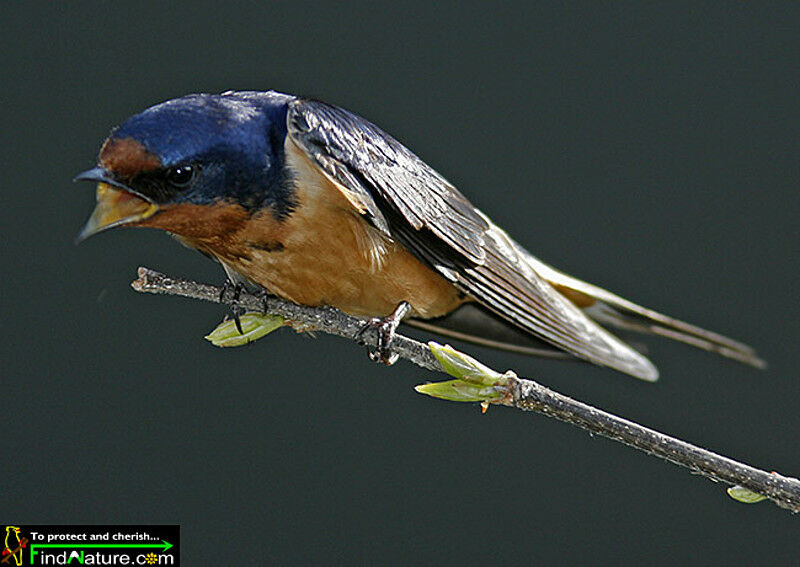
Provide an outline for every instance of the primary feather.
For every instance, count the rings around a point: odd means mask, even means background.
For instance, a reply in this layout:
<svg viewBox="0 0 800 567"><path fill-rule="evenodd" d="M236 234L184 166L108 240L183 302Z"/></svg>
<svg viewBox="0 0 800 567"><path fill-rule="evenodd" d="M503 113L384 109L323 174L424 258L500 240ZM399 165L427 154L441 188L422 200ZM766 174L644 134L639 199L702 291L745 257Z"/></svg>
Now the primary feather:
<svg viewBox="0 0 800 567"><path fill-rule="evenodd" d="M524 251L468 201L458 190L401 144L370 123L344 110L319 102L296 100L291 103L287 119L289 135L323 168L349 189L366 200L369 219L454 284L500 317L578 357L648 380L655 380L659 374L650 361L596 324L540 277L526 259Z"/></svg>

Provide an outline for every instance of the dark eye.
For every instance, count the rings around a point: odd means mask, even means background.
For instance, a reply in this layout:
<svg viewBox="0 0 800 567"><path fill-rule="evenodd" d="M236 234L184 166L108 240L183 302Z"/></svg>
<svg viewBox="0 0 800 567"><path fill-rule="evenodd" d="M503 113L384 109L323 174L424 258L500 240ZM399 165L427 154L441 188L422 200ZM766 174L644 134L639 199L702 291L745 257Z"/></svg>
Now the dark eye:
<svg viewBox="0 0 800 567"><path fill-rule="evenodd" d="M196 175L197 169L196 167L189 164L181 164L183 165L174 166L167 170L166 175L167 181L173 186L181 188L188 186L194 179Z"/></svg>

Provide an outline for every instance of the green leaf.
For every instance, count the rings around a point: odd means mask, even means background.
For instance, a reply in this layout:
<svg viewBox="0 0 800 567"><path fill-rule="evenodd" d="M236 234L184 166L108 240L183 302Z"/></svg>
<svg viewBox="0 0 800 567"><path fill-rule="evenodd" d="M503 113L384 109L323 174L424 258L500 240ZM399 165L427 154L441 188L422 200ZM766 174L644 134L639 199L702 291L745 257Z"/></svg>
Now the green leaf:
<svg viewBox="0 0 800 567"><path fill-rule="evenodd" d="M204 337L217 347L232 347L244 345L255 341L284 325L284 318L274 315L267 315L257 312L249 312L240 316L240 321L242 328L242 334L237 328L234 320L223 321L209 334Z"/></svg>
<svg viewBox="0 0 800 567"><path fill-rule="evenodd" d="M742 486L736 485L728 488L727 492L729 496L738 501L743 503L750 504L760 502L767 499L767 497L752 491Z"/></svg>
<svg viewBox="0 0 800 567"><path fill-rule="evenodd" d="M461 380L452 380L450 381L430 383L416 386L415 390L420 393L441 399L458 402L478 402L499 400L504 397L504 393L500 392L494 387L479 387Z"/></svg>
<svg viewBox="0 0 800 567"><path fill-rule="evenodd" d="M427 344L434 356L439 362L446 373L462 380L485 386L504 385L508 383L508 374L501 374L489 368L470 356L455 349L449 345L441 345L432 341Z"/></svg>
<svg viewBox="0 0 800 567"><path fill-rule="evenodd" d="M510 378L515 375L509 372L502 374L489 368L470 356L460 352L448 345L441 345L435 342L428 342L431 351L446 372L458 379L442 382L437 382L416 386L415 390L420 393L445 400L461 402L482 402L497 401L504 398L508 394L507 387Z"/></svg>

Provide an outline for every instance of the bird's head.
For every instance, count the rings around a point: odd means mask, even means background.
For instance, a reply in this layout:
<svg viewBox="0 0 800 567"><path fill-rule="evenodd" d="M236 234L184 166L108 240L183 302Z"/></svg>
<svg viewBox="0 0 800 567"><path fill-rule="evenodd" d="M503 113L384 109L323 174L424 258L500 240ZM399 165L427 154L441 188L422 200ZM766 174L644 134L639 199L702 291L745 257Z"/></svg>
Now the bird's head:
<svg viewBox="0 0 800 567"><path fill-rule="evenodd" d="M283 145L286 129L286 102L291 97L272 92L229 92L219 95L196 94L164 102L130 118L111 133L101 148L97 166L78 175L75 179L97 182L97 206L78 238L82 240L101 231L118 226L140 226L160 228L178 234L190 233L203 223L204 214L213 209L217 215L249 215L255 210L270 208L276 216L287 214L293 205L290 184L286 183L283 165Z"/></svg>

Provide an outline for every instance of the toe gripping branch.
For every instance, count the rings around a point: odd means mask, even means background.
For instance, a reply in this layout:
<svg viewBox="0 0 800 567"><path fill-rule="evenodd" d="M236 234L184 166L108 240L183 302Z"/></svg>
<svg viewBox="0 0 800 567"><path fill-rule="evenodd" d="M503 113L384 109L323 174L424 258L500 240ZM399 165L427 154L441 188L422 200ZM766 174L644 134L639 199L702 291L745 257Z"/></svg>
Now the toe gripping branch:
<svg viewBox="0 0 800 567"><path fill-rule="evenodd" d="M219 303L226 303L225 296L229 290L233 290L231 298L227 303L229 306L239 334L244 334L241 323L240 316L245 313L245 308L239 302L241 294L245 289L245 285L241 283L235 283L227 278L220 291L219 298ZM266 314L268 306L268 294L265 289L260 289L253 294L260 298L262 302L263 313Z"/></svg>
<svg viewBox="0 0 800 567"><path fill-rule="evenodd" d="M377 329L377 344L375 349L368 351L370 359L376 362L387 365L391 365L395 363L399 356L391 350L392 343L399 325L403 319L409 312L411 308L410 304L404 301L399 303L392 313L386 317L382 318L376 317L370 319L358 332L355 337L356 340L364 344L362 337L365 332L369 329Z"/></svg>

